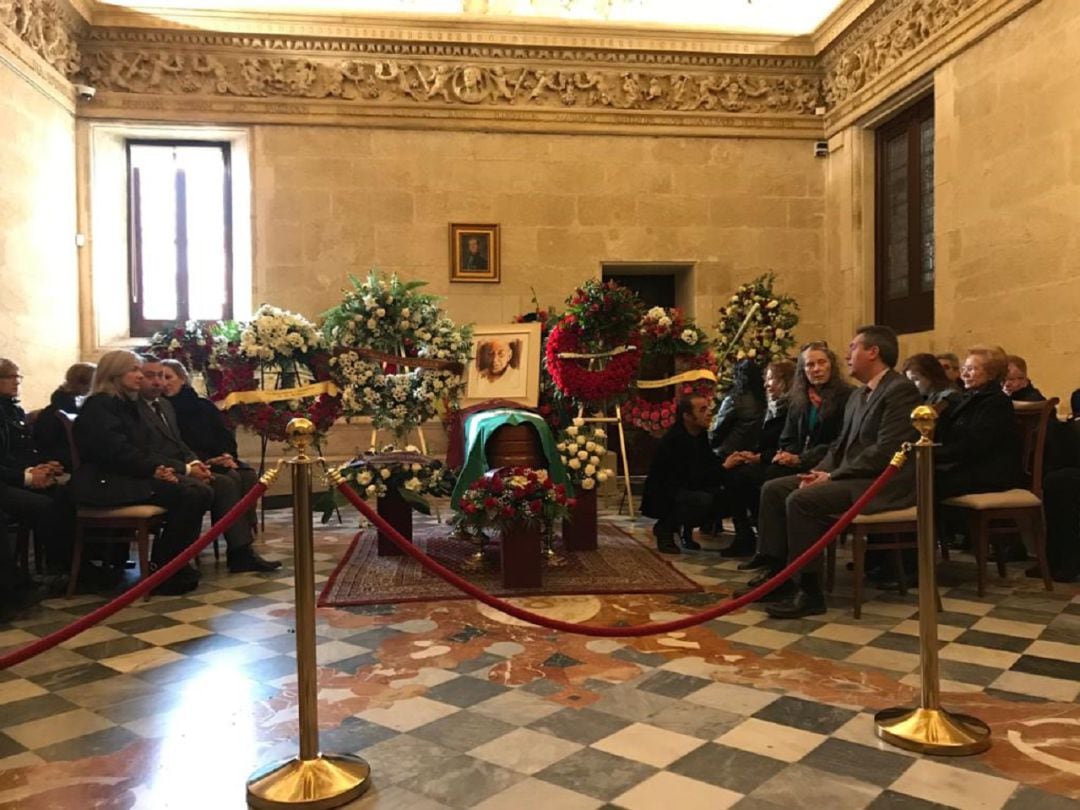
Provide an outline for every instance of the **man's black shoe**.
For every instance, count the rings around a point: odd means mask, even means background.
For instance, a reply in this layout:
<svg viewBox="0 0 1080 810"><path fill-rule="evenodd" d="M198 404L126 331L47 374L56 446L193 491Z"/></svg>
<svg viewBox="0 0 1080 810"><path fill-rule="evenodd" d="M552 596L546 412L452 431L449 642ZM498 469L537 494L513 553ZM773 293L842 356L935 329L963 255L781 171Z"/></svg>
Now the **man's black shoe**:
<svg viewBox="0 0 1080 810"><path fill-rule="evenodd" d="M660 553L671 554L681 554L680 549L675 539L675 532L663 529L658 521L652 528L652 532L657 542L657 549Z"/></svg>
<svg viewBox="0 0 1080 810"><path fill-rule="evenodd" d="M777 572L777 570L773 568L771 562L765 566L763 570L746 583L751 587L755 587L772 578Z"/></svg>
<svg viewBox="0 0 1080 810"><path fill-rule="evenodd" d="M268 560L262 557L249 545L241 549L227 553L227 561L228 569L231 573L250 572L268 572L275 571L281 568L281 562Z"/></svg>
<svg viewBox="0 0 1080 810"><path fill-rule="evenodd" d="M151 591L151 595L179 595L187 593L197 588L200 580L199 574L189 566L184 566L176 573Z"/></svg>
<svg viewBox="0 0 1080 810"><path fill-rule="evenodd" d="M682 542L682 547L687 550L692 551L700 551L702 547L700 544L691 538L684 535Z"/></svg>
<svg viewBox="0 0 1080 810"><path fill-rule="evenodd" d="M792 581L788 580L767 594L758 598L755 602L762 603L767 603L780 602L789 599L795 594L796 588ZM755 589L762 583L760 582L756 585L751 585L735 591L733 596L740 597Z"/></svg>
<svg viewBox="0 0 1080 810"><path fill-rule="evenodd" d="M744 571L748 571L755 570L767 567L771 564L771 559L765 555L757 553L750 559L737 565L737 570Z"/></svg>
<svg viewBox="0 0 1080 810"><path fill-rule="evenodd" d="M824 595L820 593L811 594L799 588L792 598L768 605L766 612L770 617L780 619L795 619L813 615L826 614L827 608Z"/></svg>

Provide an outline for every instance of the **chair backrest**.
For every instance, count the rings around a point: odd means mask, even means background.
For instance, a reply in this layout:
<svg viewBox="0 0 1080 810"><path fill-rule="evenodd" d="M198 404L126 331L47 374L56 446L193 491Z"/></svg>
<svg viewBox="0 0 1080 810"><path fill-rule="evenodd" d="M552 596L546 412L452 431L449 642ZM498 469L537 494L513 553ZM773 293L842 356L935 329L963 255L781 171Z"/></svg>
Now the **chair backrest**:
<svg viewBox="0 0 1080 810"><path fill-rule="evenodd" d="M78 450L74 439L73 428L74 421L78 415L60 410L56 410L55 415L62 425L67 439L72 465L71 473L80 466Z"/></svg>
<svg viewBox="0 0 1080 810"><path fill-rule="evenodd" d="M1021 437L1022 459L1023 470L1028 488L1037 496L1041 498L1046 438L1051 415L1055 414L1059 399L1053 398L1042 402L1013 402L1014 410Z"/></svg>

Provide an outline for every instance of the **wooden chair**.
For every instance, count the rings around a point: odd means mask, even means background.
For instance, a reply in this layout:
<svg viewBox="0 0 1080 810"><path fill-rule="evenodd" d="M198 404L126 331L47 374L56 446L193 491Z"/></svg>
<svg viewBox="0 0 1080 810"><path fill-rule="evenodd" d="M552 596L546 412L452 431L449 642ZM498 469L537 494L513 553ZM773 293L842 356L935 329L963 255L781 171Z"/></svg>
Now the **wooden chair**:
<svg viewBox="0 0 1080 810"><path fill-rule="evenodd" d="M137 544L140 577L145 578L150 572L149 565L150 537L159 531L167 510L159 506L148 504L107 508L77 507L71 571L66 595L70 599L75 593L87 532L99 533L94 538L95 542L123 543L129 546L133 540ZM74 417L63 412L57 412L57 416L63 423L70 447L73 470L79 466L79 460L72 429ZM148 592L145 599L151 598Z"/></svg>
<svg viewBox="0 0 1080 810"><path fill-rule="evenodd" d="M27 577L30 573L30 547L32 532L31 525L12 517L5 516L6 530L15 536L15 555L17 563ZM35 539L34 550L35 568L38 574L43 573L43 551Z"/></svg>
<svg viewBox="0 0 1080 810"><path fill-rule="evenodd" d="M1042 498L1043 468L1047 430L1051 415L1055 413L1059 400L1054 398L1045 402L1014 403L1015 414L1022 439L1022 456L1026 487L1001 492L966 495L945 499L942 503L945 507L966 510L970 537L975 553L978 571L977 590L980 597L984 594L986 582L986 564L991 534L1015 534L1027 530L1031 535L1041 575L1047 592L1053 590L1046 551L1046 532ZM1007 575L1001 543L996 543L996 559L999 576Z"/></svg>

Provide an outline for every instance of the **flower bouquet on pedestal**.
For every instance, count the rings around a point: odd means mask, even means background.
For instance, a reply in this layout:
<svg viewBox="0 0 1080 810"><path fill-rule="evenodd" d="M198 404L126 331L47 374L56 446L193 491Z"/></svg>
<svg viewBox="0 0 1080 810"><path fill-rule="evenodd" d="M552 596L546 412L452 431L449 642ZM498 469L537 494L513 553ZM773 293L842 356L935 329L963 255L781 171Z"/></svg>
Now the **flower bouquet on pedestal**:
<svg viewBox="0 0 1080 810"><path fill-rule="evenodd" d="M485 530L497 530L501 537L501 562L504 584L508 587L538 587L541 582L541 563L545 548L549 551L554 523L566 517L574 502L563 485L553 483L545 470L522 467L510 467L490 471L471 485L462 496L453 522L458 528L480 538L482 556Z"/></svg>
<svg viewBox="0 0 1080 810"><path fill-rule="evenodd" d="M595 550L597 546L597 486L608 479L610 473L600 465L607 452L607 430L599 426L588 430L584 419L578 418L562 432L556 446L577 494L562 525L564 546L568 550Z"/></svg>
<svg viewBox="0 0 1080 810"><path fill-rule="evenodd" d="M378 513L407 539L412 540L412 510L431 515L430 497L445 497L451 493L454 477L440 460L421 454L418 448L410 445L401 450L389 445L377 452L371 451L357 457L339 469L341 475L357 493L366 498L376 497ZM322 509L322 522L327 522L335 509L347 502L336 490L330 490L320 501L316 508ZM400 555L401 551L381 530L378 534L378 556Z"/></svg>
<svg viewBox="0 0 1080 810"><path fill-rule="evenodd" d="M722 386L732 383L734 364L746 358L757 361L763 366L772 361L788 357L795 344L793 330L799 320L798 305L794 298L778 293L774 290L775 276L770 272L741 285L731 297L727 305L720 308L717 326L716 348Z"/></svg>

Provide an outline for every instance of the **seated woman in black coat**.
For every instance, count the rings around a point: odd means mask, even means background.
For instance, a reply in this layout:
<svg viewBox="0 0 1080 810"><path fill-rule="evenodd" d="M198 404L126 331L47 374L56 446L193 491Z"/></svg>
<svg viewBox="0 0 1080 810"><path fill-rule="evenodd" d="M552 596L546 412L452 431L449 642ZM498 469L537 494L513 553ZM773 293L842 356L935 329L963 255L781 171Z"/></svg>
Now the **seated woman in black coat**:
<svg viewBox="0 0 1080 810"><path fill-rule="evenodd" d="M238 450L234 432L226 425L223 415L214 403L205 397L200 397L191 386L189 372L180 361L169 359L163 361L163 393L173 407L183 440L201 460L210 466L215 475L224 475L235 479L241 498L258 482L258 473L248 465L238 460ZM254 533L257 526L257 511L254 506L247 514L248 523Z"/></svg>
<svg viewBox="0 0 1080 810"><path fill-rule="evenodd" d="M82 398L89 394L96 365L92 363L79 362L72 365L67 369L64 382L52 393L50 404L39 413L33 427L34 440L39 449L45 454L60 461L68 471L72 468L72 462L67 432L58 412L77 414Z"/></svg>
<svg viewBox="0 0 1080 810"><path fill-rule="evenodd" d="M759 439L766 407L766 400L762 367L753 360L745 359L736 363L733 373L733 383L721 403L708 431L709 444L716 456L722 461L735 452L755 449Z"/></svg>
<svg viewBox="0 0 1080 810"><path fill-rule="evenodd" d="M903 372L916 386L925 404L936 406L939 414L959 401L962 395L949 379L937 358L930 353L918 353L905 360L902 368Z"/></svg>
<svg viewBox="0 0 1080 810"><path fill-rule="evenodd" d="M152 546L151 562L159 567L176 556L199 536L203 516L211 505L212 491L208 486L189 477L183 464L157 454L150 432L153 428L139 415L138 402L142 381L142 359L128 350L115 350L103 355L95 372L91 396L84 402L74 426L74 436L81 463L73 476L72 487L76 502L85 506L108 507L145 503L163 506L166 510L164 528ZM188 592L197 586L199 575L189 564L156 589L154 593L177 594Z"/></svg>
<svg viewBox="0 0 1080 810"><path fill-rule="evenodd" d="M34 440L24 412L17 400L22 376L16 363L0 357L0 512L29 526L46 551L49 568L56 572L66 572L74 521L74 513L66 487L67 471L59 460L39 450ZM10 560L2 560L7 556L5 547L0 549L0 609L8 598L15 599L17 589L26 584L25 579L16 574ZM0 546L4 546L3 528L0 528Z"/></svg>
<svg viewBox="0 0 1080 810"><path fill-rule="evenodd" d="M732 453L724 461L724 498L735 528L735 540L721 555L730 557L749 556L754 553L756 542L753 526L756 521L761 486L770 476L773 458L779 448L781 434L786 423L788 408L788 399L796 365L788 359L771 363L766 370L764 386L767 400L767 405L757 449Z"/></svg>
<svg viewBox="0 0 1080 810"><path fill-rule="evenodd" d="M780 439L780 449L776 452L764 480L810 471L823 459L831 443L839 437L848 398L854 389L842 379L837 358L824 341L806 343L800 351L788 400L788 413ZM739 570L753 570L764 566L769 561L757 552L752 559L739 565Z"/></svg>
<svg viewBox="0 0 1080 810"><path fill-rule="evenodd" d="M966 494L1003 491L1019 486L1022 479L1022 471L1019 436L1012 402L1000 387L1007 369L1006 357L987 348L972 348L960 368L965 391L959 402L947 409L939 421L935 439L941 446L935 452L935 496L940 499Z"/></svg>

